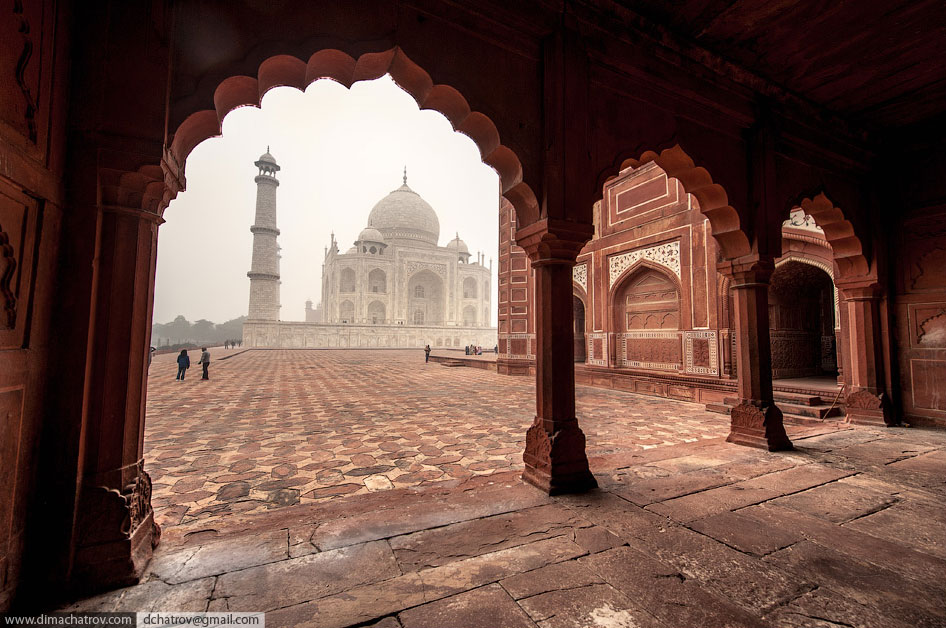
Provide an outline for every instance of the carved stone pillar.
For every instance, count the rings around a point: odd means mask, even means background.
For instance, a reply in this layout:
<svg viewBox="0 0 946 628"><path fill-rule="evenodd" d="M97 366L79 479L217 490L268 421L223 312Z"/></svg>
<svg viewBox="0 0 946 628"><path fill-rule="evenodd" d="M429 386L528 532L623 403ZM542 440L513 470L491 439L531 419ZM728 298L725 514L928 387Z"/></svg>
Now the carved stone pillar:
<svg viewBox="0 0 946 628"><path fill-rule="evenodd" d="M881 426L895 424L889 397L884 389L884 361L882 349L880 308L881 292L879 286L874 281L862 281L837 286L843 297L840 307L840 314L847 329L846 339L849 358L849 369L845 376L845 381L849 386L845 404L848 423Z"/></svg>
<svg viewBox="0 0 946 628"><path fill-rule="evenodd" d="M719 270L732 278L733 309L736 337L736 363L739 403L731 410L731 432L727 438L728 442L776 451L793 449L784 428L782 413L773 400L771 357L768 310L768 296L769 280L774 269L773 259L757 258L746 262L730 261L719 264Z"/></svg>
<svg viewBox="0 0 946 628"><path fill-rule="evenodd" d="M592 234L592 226L562 222L551 226L544 220L516 232L517 243L528 253L535 271L535 296L534 313L537 345L536 350L536 417L526 436L523 479L551 495L588 490L598 485L590 471L585 451L585 438L575 415L574 349L572 270L579 251Z"/></svg>
<svg viewBox="0 0 946 628"><path fill-rule="evenodd" d="M103 194L103 204L99 206L93 303L93 321L89 340L90 354L86 375L86 405L83 418L81 454L81 479L76 510L73 563L71 581L77 590L94 590L136 584L151 556L160 534L151 505L151 480L143 468L143 437L158 224L164 221L157 212L142 210L141 195L120 205L107 204L111 195Z"/></svg>

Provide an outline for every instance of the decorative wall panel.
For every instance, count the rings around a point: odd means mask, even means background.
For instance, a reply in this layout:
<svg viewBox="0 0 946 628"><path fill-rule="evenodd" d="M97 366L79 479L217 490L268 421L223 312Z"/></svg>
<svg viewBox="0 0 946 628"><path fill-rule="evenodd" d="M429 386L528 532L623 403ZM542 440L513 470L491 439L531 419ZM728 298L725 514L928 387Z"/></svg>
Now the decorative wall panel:
<svg viewBox="0 0 946 628"><path fill-rule="evenodd" d="M616 334L619 351L618 362L620 366L626 367L680 371L683 366L681 356L681 332L675 331L648 331L644 330Z"/></svg>
<svg viewBox="0 0 946 628"><path fill-rule="evenodd" d="M609 286L613 286L617 278L628 268L640 260L645 259L665 267L672 271L680 279L681 275L680 241L675 241L655 246L649 247L614 255L608 257L609 273Z"/></svg>
<svg viewBox="0 0 946 628"><path fill-rule="evenodd" d="M586 358L586 363L599 366L608 366L608 334L605 332L591 332L586 334L587 349Z"/></svg>
<svg viewBox="0 0 946 628"><path fill-rule="evenodd" d="M718 345L717 330L707 331L684 331L684 340L685 371L692 374L719 375Z"/></svg>

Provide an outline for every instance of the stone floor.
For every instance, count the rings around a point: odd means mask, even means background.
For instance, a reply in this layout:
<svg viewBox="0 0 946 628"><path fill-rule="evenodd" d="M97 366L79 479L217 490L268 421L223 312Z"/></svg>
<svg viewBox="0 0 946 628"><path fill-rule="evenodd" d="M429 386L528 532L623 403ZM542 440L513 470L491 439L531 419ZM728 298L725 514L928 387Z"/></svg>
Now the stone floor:
<svg viewBox="0 0 946 628"><path fill-rule="evenodd" d="M525 433L534 416L534 378L503 376L486 370L425 364L422 351L225 350L214 348L210 381L200 381L199 368L192 368L183 382L175 381L177 354L156 356L150 369L145 442L146 468L154 481L153 503L158 521L166 531L214 528L229 517L398 488L414 488L445 481L454 485L478 476L520 469ZM607 467L607 459L665 446L723 437L728 433L727 417L705 411L703 406L603 389L579 387L578 413L587 438L589 455Z"/></svg>
<svg viewBox="0 0 946 628"><path fill-rule="evenodd" d="M71 610L266 611L266 626L378 626L386 628L653 627L777 626L898 628L946 626L946 433L920 429L853 429L792 430L796 451L772 454L711 439L622 453L593 463L601 488L583 495L551 498L520 481L513 470L469 477L455 485L444 483L382 491L220 519L213 528L164 539L141 585L81 601ZM448 383L455 370L476 378L484 374L470 369L439 369L436 377ZM247 355L253 364L278 369L268 358ZM418 367L419 381L433 376ZM430 394L420 383L419 398Z"/></svg>

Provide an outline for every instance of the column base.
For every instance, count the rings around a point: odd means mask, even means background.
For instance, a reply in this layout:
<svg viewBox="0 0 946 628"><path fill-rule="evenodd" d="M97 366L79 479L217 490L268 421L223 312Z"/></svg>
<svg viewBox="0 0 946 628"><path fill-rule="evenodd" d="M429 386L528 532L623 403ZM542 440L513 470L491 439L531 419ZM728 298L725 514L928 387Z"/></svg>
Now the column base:
<svg viewBox="0 0 946 628"><path fill-rule="evenodd" d="M150 502L151 494L151 479L142 469L135 483L128 486L124 493L104 487L84 487L80 501L77 528L78 536L70 579L72 593L90 593L137 584L152 557L153 550L159 542L161 531L154 518Z"/></svg>
<svg viewBox="0 0 946 628"><path fill-rule="evenodd" d="M849 424L879 427L896 426L886 395L882 393L878 394L862 389L847 396L845 402L846 415L845 419Z"/></svg>
<svg viewBox="0 0 946 628"><path fill-rule="evenodd" d="M500 374L516 376L525 376L534 374L535 362L528 360L519 360L502 358L496 360L497 372Z"/></svg>
<svg viewBox="0 0 946 628"><path fill-rule="evenodd" d="M527 431L526 446L523 458L525 465L522 479L550 495L584 492L597 487L597 483L590 470L585 451L585 438L576 421L571 421L568 426L549 435L541 424L539 417Z"/></svg>
<svg viewBox="0 0 946 628"><path fill-rule="evenodd" d="M782 412L773 402L763 405L756 405L749 401L742 401L731 410L731 431L726 440L734 444L776 451L792 450L793 446L784 429Z"/></svg>

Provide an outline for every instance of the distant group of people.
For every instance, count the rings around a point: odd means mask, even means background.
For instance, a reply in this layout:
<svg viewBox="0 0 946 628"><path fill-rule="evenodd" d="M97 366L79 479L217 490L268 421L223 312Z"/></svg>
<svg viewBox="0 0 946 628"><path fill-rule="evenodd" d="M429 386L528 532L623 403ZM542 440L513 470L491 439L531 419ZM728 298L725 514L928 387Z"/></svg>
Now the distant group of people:
<svg viewBox="0 0 946 628"><path fill-rule="evenodd" d="M224 345L225 349L228 349L240 347L242 344L242 340L241 339L237 340L225 340Z"/></svg>
<svg viewBox="0 0 946 628"><path fill-rule="evenodd" d="M184 381L186 370L192 365L186 349L182 349L177 359L178 369L176 380ZM206 347L201 347L201 355L198 364L202 366L202 380L209 380L209 376L210 354Z"/></svg>
<svg viewBox="0 0 946 628"><path fill-rule="evenodd" d="M466 347L466 355L482 355L483 351L482 346L470 345Z"/></svg>

